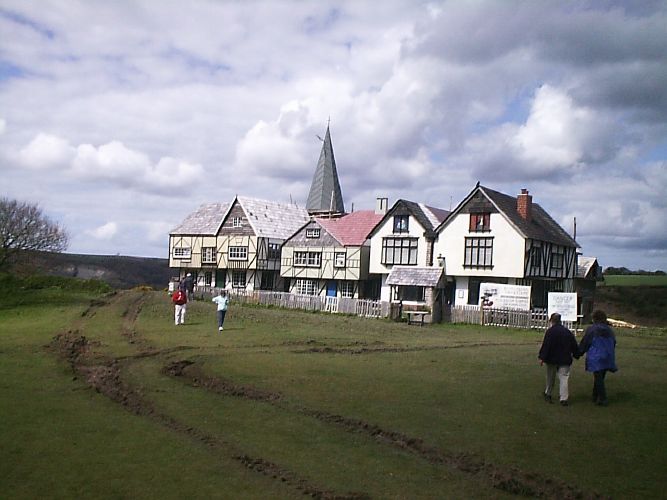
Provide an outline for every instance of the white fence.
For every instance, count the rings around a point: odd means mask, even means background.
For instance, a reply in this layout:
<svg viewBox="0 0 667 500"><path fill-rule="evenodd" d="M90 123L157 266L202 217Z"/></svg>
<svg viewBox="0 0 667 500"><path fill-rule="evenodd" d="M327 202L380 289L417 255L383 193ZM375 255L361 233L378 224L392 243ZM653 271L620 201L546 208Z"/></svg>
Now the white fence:
<svg viewBox="0 0 667 500"><path fill-rule="evenodd" d="M249 291L242 289L226 290L233 302L244 304L253 304L311 311L317 311L355 315L370 318L383 318L389 316L389 303L385 302L361 299L299 295L286 292L270 291ZM219 289L210 287L196 287L195 296L209 298L218 293Z"/></svg>
<svg viewBox="0 0 667 500"><path fill-rule="evenodd" d="M464 306L451 306L451 322L516 328L539 329L546 329L549 325L547 309L534 309L527 311L508 309L482 308L472 305L466 305ZM567 322L563 321L564 326L574 331L578 326L576 322Z"/></svg>

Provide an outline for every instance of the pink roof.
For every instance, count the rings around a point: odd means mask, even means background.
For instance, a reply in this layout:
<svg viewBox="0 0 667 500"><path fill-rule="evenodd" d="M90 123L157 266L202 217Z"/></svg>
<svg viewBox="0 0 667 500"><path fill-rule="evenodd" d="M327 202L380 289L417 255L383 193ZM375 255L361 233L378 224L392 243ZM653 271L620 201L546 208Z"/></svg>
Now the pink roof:
<svg viewBox="0 0 667 500"><path fill-rule="evenodd" d="M383 214L377 214L371 210L351 212L350 213L338 218L327 219L323 218L317 218L316 221L328 232L340 242L343 246L362 246L368 235L378 222L383 218Z"/></svg>

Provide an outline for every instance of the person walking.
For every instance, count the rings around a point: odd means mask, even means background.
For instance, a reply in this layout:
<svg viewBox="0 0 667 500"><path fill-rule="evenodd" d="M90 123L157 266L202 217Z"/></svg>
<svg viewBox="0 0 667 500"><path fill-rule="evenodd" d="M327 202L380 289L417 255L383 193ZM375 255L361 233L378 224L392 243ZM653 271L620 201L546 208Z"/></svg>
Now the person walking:
<svg viewBox="0 0 667 500"><path fill-rule="evenodd" d="M174 304L174 315L175 325L179 325L184 324L186 312L187 304L187 294L183 290L179 289L174 292L172 296L172 301Z"/></svg>
<svg viewBox="0 0 667 500"><path fill-rule="evenodd" d="M223 326L226 314L228 308L229 300L226 291L220 290L218 295L212 298L212 301L217 304L217 319L218 329L220 332L224 330Z"/></svg>
<svg viewBox="0 0 667 500"><path fill-rule="evenodd" d="M562 324L560 313L553 313L550 317L550 325L545 334L538 356L542 364L546 364L546 387L544 393L544 400L552 404L552 392L557 374L559 381L559 399L562 406L569 406L569 388L568 388L570 369L574 358L579 358L579 349L573 333Z"/></svg>
<svg viewBox="0 0 667 500"><path fill-rule="evenodd" d="M194 280L192 274L188 272L185 277L180 283L179 287L182 291L186 292L188 300L190 300L193 298L194 286Z"/></svg>
<svg viewBox="0 0 667 500"><path fill-rule="evenodd" d="M612 330L607 321L607 317L605 312L601 310L597 310L592 313L593 324L588 327L579 345L579 349L582 355L586 353L586 371L592 372L594 377L592 400L595 404L602 406L607 406L608 402L605 384L605 376L608 371L616 372L617 368L615 360L615 353L616 339Z"/></svg>

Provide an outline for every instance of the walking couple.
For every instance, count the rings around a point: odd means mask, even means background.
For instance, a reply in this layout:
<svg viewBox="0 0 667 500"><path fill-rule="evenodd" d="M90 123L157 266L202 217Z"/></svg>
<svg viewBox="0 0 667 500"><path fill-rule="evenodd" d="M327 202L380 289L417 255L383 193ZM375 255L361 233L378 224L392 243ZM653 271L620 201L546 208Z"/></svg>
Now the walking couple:
<svg viewBox="0 0 667 500"><path fill-rule="evenodd" d="M542 364L546 364L546 387L544 393L545 401L552 403L552 393L556 377L559 379L560 402L561 406L569 406L569 391L568 386L570 370L573 361L586 353L586 371L593 372L594 380L592 398L593 402L601 406L607 406L608 402L605 386L605 376L608 371L615 372L617 368L615 362L615 350L616 340L613 332L608 324L606 314L600 310L593 312L593 323L586 331L584 336L578 345L573 333L562 324L561 315L557 313L553 313L550 318L550 328L546 331L538 357Z"/></svg>

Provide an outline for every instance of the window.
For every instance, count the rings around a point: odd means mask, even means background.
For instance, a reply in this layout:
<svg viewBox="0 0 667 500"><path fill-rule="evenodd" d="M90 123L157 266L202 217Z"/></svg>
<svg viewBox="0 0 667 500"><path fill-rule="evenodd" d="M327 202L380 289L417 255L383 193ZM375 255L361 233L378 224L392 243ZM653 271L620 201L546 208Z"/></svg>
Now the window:
<svg viewBox="0 0 667 500"><path fill-rule="evenodd" d="M564 248L553 248L551 256L551 261L552 269L557 270L563 270L564 262Z"/></svg>
<svg viewBox="0 0 667 500"><path fill-rule="evenodd" d="M232 220L232 227L237 228L238 228L242 227L241 218L239 217L233 217Z"/></svg>
<svg viewBox="0 0 667 500"><path fill-rule="evenodd" d="M248 247L229 247L228 256L230 260L247 260L248 251Z"/></svg>
<svg viewBox="0 0 667 500"><path fill-rule="evenodd" d="M190 259L191 257L191 248L187 247L175 247L173 253L174 258L181 259Z"/></svg>
<svg viewBox="0 0 667 500"><path fill-rule="evenodd" d="M321 263L321 252L300 251L296 251L294 254L294 266L301 267L320 267Z"/></svg>
<svg viewBox="0 0 667 500"><path fill-rule="evenodd" d="M397 238L389 237L387 238L383 238L382 247L382 264L391 265L399 264L400 265L417 265L417 258L418 238Z"/></svg>
<svg viewBox="0 0 667 500"><path fill-rule="evenodd" d="M211 286L212 284L212 272L209 271L204 273L204 285L207 286Z"/></svg>
<svg viewBox="0 0 667 500"><path fill-rule="evenodd" d="M408 228L409 215L395 215L394 218L393 233L407 233L409 229Z"/></svg>
<svg viewBox="0 0 667 500"><path fill-rule="evenodd" d="M260 288L262 290L273 290L274 286L275 278L275 273L270 271L263 271L261 275Z"/></svg>
<svg viewBox="0 0 667 500"><path fill-rule="evenodd" d="M481 268L492 268L493 242L493 238L490 237L486 238L465 238L465 250L464 267Z"/></svg>
<svg viewBox="0 0 667 500"><path fill-rule="evenodd" d="M425 288L418 286L399 286L394 289L394 299L398 300L419 302L423 302L425 297Z"/></svg>
<svg viewBox="0 0 667 500"><path fill-rule="evenodd" d="M470 214L470 226L469 228L470 232L486 232L490 231L490 213L478 213L474 214Z"/></svg>
<svg viewBox="0 0 667 500"><path fill-rule="evenodd" d="M216 262L216 248L214 247L203 247L202 250L202 263L205 264L215 264Z"/></svg>
<svg viewBox="0 0 667 500"><path fill-rule="evenodd" d="M232 271L232 286L235 288L245 288L246 284L246 272L244 271Z"/></svg>
<svg viewBox="0 0 667 500"><path fill-rule="evenodd" d="M355 289L354 282L352 281L344 281L340 283L340 289L341 297L346 298L353 298Z"/></svg>
<svg viewBox="0 0 667 500"><path fill-rule="evenodd" d="M268 246L268 259L276 260L280 259L281 253L281 251L280 244L276 243L269 243Z"/></svg>
<svg viewBox="0 0 667 500"><path fill-rule="evenodd" d="M335 255L334 263L335 267L345 267L346 263L346 253L344 252L336 252Z"/></svg>
<svg viewBox="0 0 667 500"><path fill-rule="evenodd" d="M316 295L316 291L315 280L305 279L297 279L295 287L297 294L308 295Z"/></svg>
<svg viewBox="0 0 667 500"><path fill-rule="evenodd" d="M320 228L311 228L306 230L306 238L319 238L320 236Z"/></svg>

